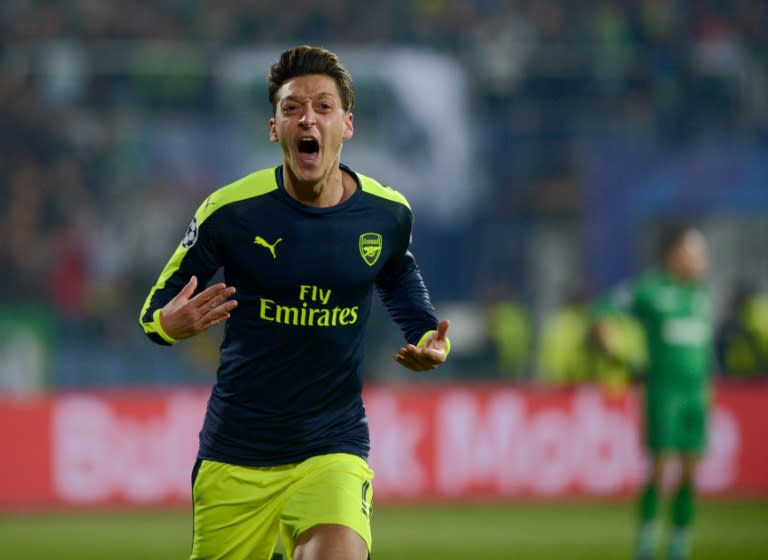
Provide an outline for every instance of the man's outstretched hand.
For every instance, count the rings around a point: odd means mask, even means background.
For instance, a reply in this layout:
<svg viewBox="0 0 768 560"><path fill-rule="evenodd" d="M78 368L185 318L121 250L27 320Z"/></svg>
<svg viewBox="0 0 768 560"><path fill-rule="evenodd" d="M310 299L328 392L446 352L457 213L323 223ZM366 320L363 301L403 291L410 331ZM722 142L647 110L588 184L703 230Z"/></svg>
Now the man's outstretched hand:
<svg viewBox="0 0 768 560"><path fill-rule="evenodd" d="M407 344L400 349L394 358L400 365L414 371L427 371L435 368L446 360L448 349L448 345L446 337L446 333L450 325L450 321L444 319L438 326L436 331L429 336L420 348L412 344Z"/></svg>
<svg viewBox="0 0 768 560"><path fill-rule="evenodd" d="M221 283L214 284L193 297L197 284L197 276L192 276L189 281L176 296L167 303L161 310L159 319L162 328L168 336L176 340L187 338L198 334L225 321L230 317L230 313L237 305L237 300L230 299L235 293L235 288Z"/></svg>

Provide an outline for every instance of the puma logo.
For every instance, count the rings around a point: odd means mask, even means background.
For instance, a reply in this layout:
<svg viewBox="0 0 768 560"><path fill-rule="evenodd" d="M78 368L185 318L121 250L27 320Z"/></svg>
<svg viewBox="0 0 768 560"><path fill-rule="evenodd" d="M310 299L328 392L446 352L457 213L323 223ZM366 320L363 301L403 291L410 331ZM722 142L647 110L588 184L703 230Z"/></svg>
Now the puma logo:
<svg viewBox="0 0 768 560"><path fill-rule="evenodd" d="M263 247L269 250L273 257L273 259L277 259L275 248L278 243L282 241L282 238L278 238L275 242L271 244L262 237L257 235L254 239L254 243Z"/></svg>

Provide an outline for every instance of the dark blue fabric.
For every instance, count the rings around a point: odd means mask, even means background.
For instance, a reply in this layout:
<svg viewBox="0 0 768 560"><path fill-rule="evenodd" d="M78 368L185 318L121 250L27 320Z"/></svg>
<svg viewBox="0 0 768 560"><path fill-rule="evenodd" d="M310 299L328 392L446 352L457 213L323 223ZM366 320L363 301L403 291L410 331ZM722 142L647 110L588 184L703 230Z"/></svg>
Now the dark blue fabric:
<svg viewBox="0 0 768 560"><path fill-rule="evenodd" d="M220 363L200 437L199 457L235 464L261 466L295 463L320 453L345 452L366 458L369 450L369 432L362 399L364 339L374 285L409 342L416 343L425 331L436 328L437 320L415 260L409 250L413 214L405 204L362 190L359 179L349 168L341 167L358 180L358 191L343 204L325 209L303 206L283 191L280 167L274 175L278 189L220 207L200 225L197 240L163 288L156 291L145 316L149 317L179 291L193 274L198 276L200 290L221 266L227 283L237 289L238 306L226 324L220 352ZM378 258L370 265L362 256L361 235L372 233L382 235ZM268 249L253 242L258 235L274 245L276 259Z"/></svg>

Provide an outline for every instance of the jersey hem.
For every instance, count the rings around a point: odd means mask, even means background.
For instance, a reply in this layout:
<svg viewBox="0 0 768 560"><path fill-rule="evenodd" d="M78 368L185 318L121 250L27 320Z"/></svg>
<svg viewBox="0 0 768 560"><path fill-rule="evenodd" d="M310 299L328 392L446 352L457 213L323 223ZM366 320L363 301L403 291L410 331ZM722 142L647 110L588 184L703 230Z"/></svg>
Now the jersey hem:
<svg viewBox="0 0 768 560"><path fill-rule="evenodd" d="M244 458L224 453L198 452L196 460L209 460L234 465L249 467L273 467L297 464L314 457L336 453L344 453L360 457L367 462L368 458L368 452L362 450L358 447L346 446L336 446L326 448L310 453L300 453L292 455L285 455L278 458Z"/></svg>

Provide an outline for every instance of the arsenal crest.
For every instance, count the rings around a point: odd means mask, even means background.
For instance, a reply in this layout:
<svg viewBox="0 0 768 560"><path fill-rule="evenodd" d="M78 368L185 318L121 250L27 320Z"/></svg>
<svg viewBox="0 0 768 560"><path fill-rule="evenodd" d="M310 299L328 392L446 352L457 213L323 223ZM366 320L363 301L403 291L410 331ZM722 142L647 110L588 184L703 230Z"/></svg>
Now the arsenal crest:
<svg viewBox="0 0 768 560"><path fill-rule="evenodd" d="M383 244L381 234L369 232L360 235L359 240L359 248L362 259L370 266L373 266L377 261L381 253Z"/></svg>

